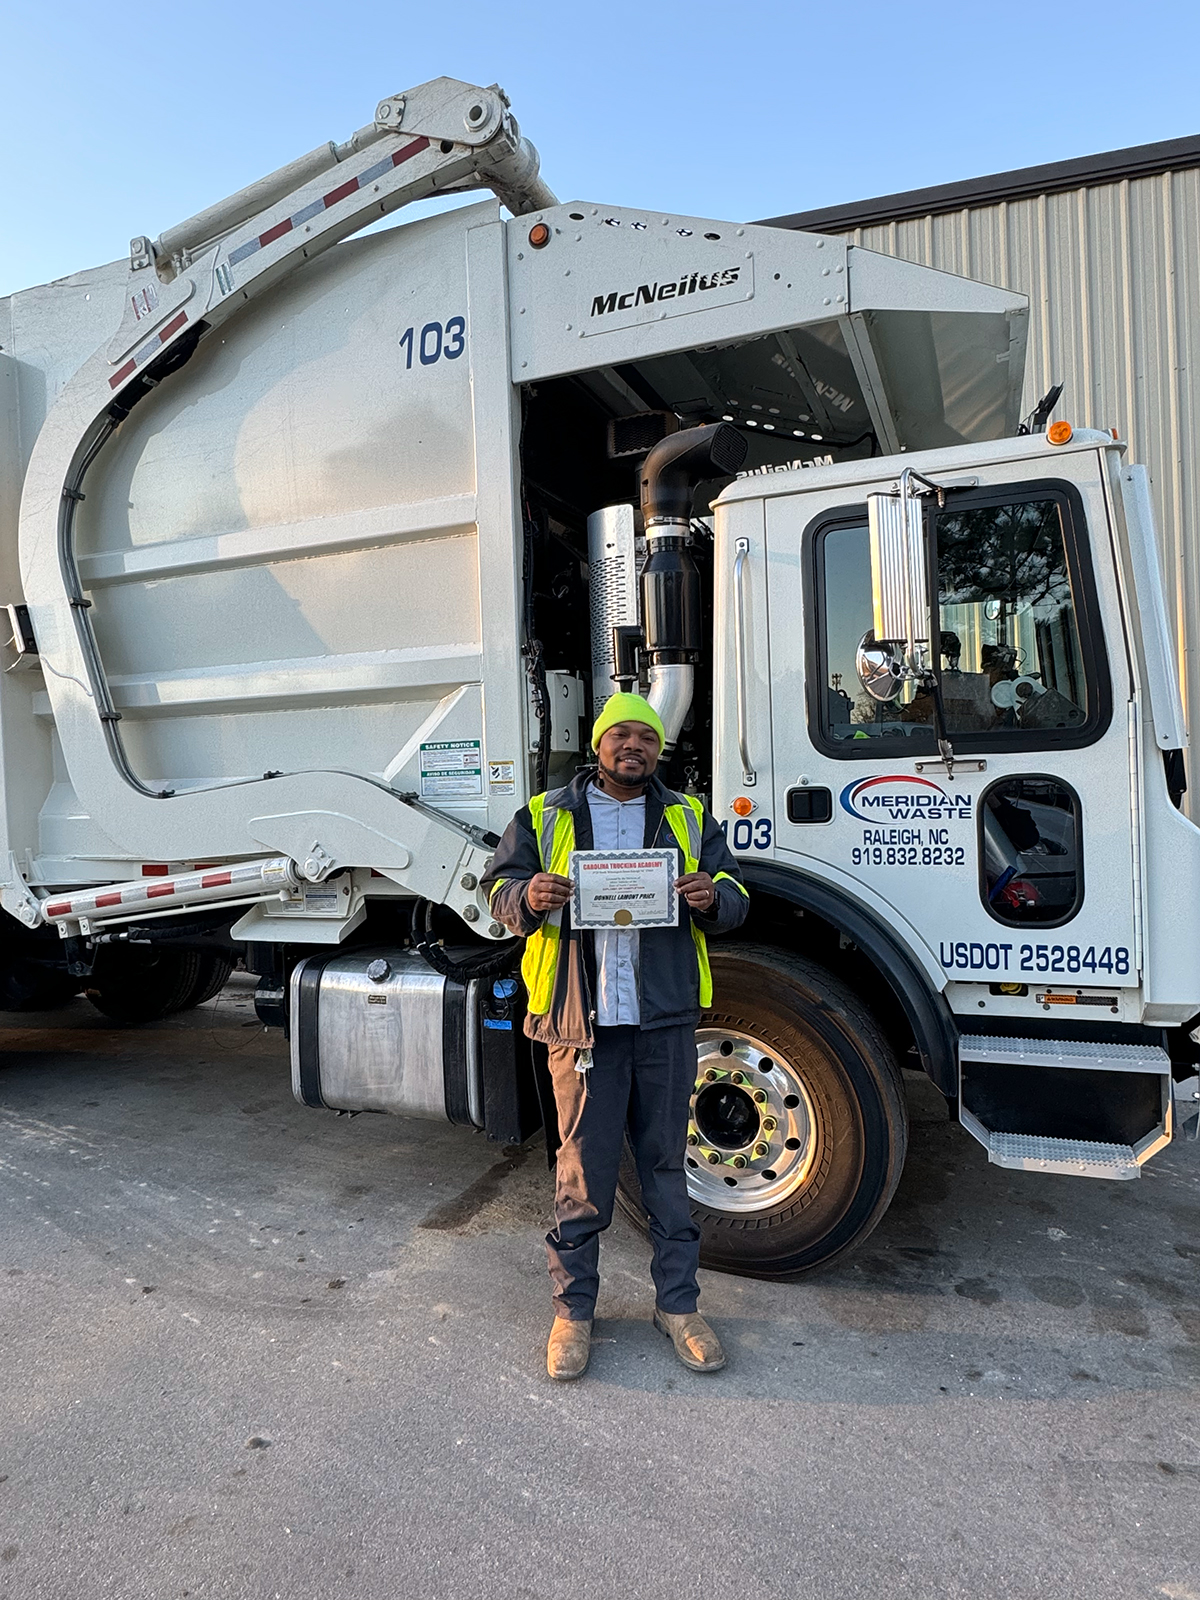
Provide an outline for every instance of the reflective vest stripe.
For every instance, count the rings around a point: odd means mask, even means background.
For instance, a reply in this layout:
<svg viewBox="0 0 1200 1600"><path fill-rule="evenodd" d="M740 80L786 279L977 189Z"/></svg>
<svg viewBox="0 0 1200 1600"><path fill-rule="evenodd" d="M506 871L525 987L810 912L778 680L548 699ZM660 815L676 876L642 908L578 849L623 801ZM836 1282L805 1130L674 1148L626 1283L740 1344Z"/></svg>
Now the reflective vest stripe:
<svg viewBox="0 0 1200 1600"><path fill-rule="evenodd" d="M748 891L743 884L729 873L722 871L714 875L714 882L724 880L729 882L742 893L744 897L748 899Z"/></svg>
<svg viewBox="0 0 1200 1600"><path fill-rule="evenodd" d="M664 815L684 856L686 874L698 871L703 828L703 803L695 796L683 795L683 804L673 804L666 807ZM699 973L699 998L701 1007L707 1009L712 1003L713 987L705 935L693 920L691 924L691 933L696 951Z"/></svg>
<svg viewBox="0 0 1200 1600"><path fill-rule="evenodd" d="M541 926L528 937L521 965L522 976L528 993L528 1008L531 1013L541 1015L549 1011L552 1000L561 936L562 913L560 909L547 914ZM530 804L531 821L538 848L542 870L567 876L570 854L574 847L574 826L570 811L546 805L545 793L532 797Z"/></svg>

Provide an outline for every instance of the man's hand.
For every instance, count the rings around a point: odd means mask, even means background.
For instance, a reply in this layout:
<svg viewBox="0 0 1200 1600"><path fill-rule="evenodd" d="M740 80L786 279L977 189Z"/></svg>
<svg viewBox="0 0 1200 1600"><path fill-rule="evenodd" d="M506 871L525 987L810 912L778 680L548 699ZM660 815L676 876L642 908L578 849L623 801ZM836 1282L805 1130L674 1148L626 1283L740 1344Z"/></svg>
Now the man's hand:
<svg viewBox="0 0 1200 1600"><path fill-rule="evenodd" d="M571 883L569 879L560 875L542 872L535 875L527 882L526 900L530 909L538 913L547 913L558 909L567 903L571 895Z"/></svg>
<svg viewBox="0 0 1200 1600"><path fill-rule="evenodd" d="M715 885L710 875L704 872L696 872L684 875L677 879L675 885L677 892L683 896L690 909L699 912L704 912L710 909L716 898Z"/></svg>

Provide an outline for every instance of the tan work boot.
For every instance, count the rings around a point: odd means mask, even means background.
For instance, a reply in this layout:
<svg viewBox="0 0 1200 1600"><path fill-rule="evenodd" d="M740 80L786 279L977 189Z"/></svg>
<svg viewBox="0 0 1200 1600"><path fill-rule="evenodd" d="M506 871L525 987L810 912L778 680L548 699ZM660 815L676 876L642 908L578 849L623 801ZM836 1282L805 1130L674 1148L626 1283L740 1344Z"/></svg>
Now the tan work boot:
<svg viewBox="0 0 1200 1600"><path fill-rule="evenodd" d="M547 1369L550 1377L560 1381L570 1381L582 1377L588 1365L590 1354L590 1343L593 1324L591 1320L570 1320L556 1316L547 1347Z"/></svg>
<svg viewBox="0 0 1200 1600"><path fill-rule="evenodd" d="M656 1308L653 1317L654 1326L671 1339L676 1353L681 1362L692 1371L706 1373L718 1371L726 1365L726 1357L717 1335L699 1313L671 1314Z"/></svg>

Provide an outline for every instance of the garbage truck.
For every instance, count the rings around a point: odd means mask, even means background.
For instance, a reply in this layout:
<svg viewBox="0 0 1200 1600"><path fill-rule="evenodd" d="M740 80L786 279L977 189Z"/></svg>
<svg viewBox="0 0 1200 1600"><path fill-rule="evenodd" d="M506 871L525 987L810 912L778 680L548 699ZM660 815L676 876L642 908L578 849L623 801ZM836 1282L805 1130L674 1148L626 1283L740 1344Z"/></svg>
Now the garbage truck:
<svg viewBox="0 0 1200 1600"><path fill-rule="evenodd" d="M862 1240L886 1210L906 1157L905 1069L926 1074L994 1164L1028 1171L1132 1180L1200 1106L1200 833L1183 811L1187 741L1147 477L1114 432L1051 421L1056 395L1022 413L1025 297L812 234L593 202L558 203L501 90L440 79L379 102L373 120L103 266L0 301L0 596L11 628L0 683L0 1001L10 1009L61 1006L81 993L118 1025L154 1020L211 998L239 960L256 976L259 1018L288 1032L294 1095L307 1107L434 1118L521 1142L550 1120L544 1068L526 1038L518 951L479 887L514 810L588 761L589 721L619 684L641 689L663 717L665 781L707 801L739 859L751 899L746 927L712 947L714 1002L701 1021L685 1161L707 1266L783 1279L827 1263ZM487 197L380 230L367 226L414 202L475 189ZM621 1202L640 1216L632 1169Z"/></svg>

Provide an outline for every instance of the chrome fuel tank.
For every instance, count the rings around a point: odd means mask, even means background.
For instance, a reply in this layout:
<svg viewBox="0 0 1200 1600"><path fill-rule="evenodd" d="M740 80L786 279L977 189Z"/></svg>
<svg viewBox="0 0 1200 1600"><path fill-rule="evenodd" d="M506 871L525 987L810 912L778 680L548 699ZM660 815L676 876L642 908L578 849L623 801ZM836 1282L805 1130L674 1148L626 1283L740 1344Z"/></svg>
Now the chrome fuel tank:
<svg viewBox="0 0 1200 1600"><path fill-rule="evenodd" d="M291 1060L293 1093L302 1104L346 1111L376 1111L482 1127L484 1123L476 983L459 984L433 971L415 951L369 949L316 955L299 963L291 975Z"/></svg>

